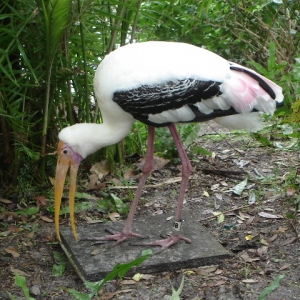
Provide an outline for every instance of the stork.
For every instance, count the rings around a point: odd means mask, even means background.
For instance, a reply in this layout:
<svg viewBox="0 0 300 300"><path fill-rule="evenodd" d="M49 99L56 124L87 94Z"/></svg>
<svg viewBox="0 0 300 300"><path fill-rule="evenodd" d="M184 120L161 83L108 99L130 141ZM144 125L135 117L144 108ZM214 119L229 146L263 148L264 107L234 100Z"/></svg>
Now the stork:
<svg viewBox="0 0 300 300"><path fill-rule="evenodd" d="M123 230L103 237L95 238L95 240L113 240L120 243L132 237L144 237L131 231L135 212L146 181L153 167L155 128L165 126L169 128L177 148L182 164L182 180L180 188L171 236L166 239L158 240L148 244L161 246L162 251L181 240L190 243L190 239L181 235L182 223L181 217L184 197L192 167L179 137L175 124L190 122L204 122L212 119L226 127L236 129L259 130L263 125L258 116L258 111L272 115L276 108L276 104L283 101L282 89L273 82L252 70L224 59L213 52L185 43L151 41L151 42L136 43L121 47L107 55L97 68L94 79L94 89L103 120L103 124L78 124L64 128L59 134L58 155L55 184L55 227L57 236L60 241L59 224L59 216L62 194L66 175L70 167L69 192L70 218L74 237L78 240L74 217L74 203L77 173L80 162L90 154L103 147L114 144L120 141L129 133L134 122L138 120L148 125L148 146L145 165L142 170L142 175Z"/></svg>

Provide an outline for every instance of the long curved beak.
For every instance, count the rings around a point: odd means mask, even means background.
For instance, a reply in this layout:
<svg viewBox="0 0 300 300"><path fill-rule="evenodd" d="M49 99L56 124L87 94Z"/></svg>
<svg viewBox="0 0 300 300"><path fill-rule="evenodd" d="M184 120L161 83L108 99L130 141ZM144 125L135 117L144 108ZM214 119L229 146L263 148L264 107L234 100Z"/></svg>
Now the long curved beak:
<svg viewBox="0 0 300 300"><path fill-rule="evenodd" d="M61 141L60 141L58 145L58 158L56 172L54 191L55 195L55 228L57 237L60 242L61 240L59 230L59 219L61 203L62 196L66 177L69 168L70 168L69 189L69 201L70 213L71 225L74 236L77 241L78 237L76 230L74 213L75 209L75 201L76 185L76 181L78 169L81 160L82 159L78 160L78 154L73 152L71 148Z"/></svg>

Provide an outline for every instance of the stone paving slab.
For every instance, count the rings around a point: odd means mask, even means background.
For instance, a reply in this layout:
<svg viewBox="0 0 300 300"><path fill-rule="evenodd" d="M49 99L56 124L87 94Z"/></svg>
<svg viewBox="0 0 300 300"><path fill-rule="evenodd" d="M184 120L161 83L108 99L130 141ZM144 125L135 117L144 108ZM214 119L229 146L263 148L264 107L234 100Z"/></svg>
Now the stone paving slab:
<svg viewBox="0 0 300 300"><path fill-rule="evenodd" d="M133 238L119 245L115 246L113 241L109 241L104 244L94 246L92 241L81 241L77 242L74 238L70 227L65 226L61 226L61 237L62 241L61 245L67 255L83 281L98 281L104 278L114 267L118 263L127 263L135 259L140 256L143 250L151 248L154 254L160 247L140 246L134 246L129 244L132 243L153 241L161 239L160 235L165 236L167 232L171 231L173 220L168 217L174 216L174 212L153 216L139 217L134 220L133 228L133 232L143 235L147 235L149 239L141 239ZM215 264L219 263L224 259L231 256L208 231L195 220L187 210L183 210L183 217L184 221L183 230L183 235L191 239L192 243L188 244L183 241L158 254L152 256L139 266L134 268L127 275L138 273L150 273L177 270ZM83 237L91 237L108 235L104 228L109 228L114 231L121 231L124 225L124 221L101 223L89 225L81 226L77 228L79 239ZM91 252L96 250L98 255L91 255Z"/></svg>

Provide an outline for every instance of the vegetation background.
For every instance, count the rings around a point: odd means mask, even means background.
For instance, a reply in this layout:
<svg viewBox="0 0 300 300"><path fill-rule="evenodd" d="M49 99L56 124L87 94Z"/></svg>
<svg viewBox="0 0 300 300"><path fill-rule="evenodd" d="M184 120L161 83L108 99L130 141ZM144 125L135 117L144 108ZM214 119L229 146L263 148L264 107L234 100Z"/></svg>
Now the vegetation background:
<svg viewBox="0 0 300 300"><path fill-rule="evenodd" d="M225 0L221 1L203 0L181 0L159 1L125 0L120 1L98 0L2 0L0 6L0 133L0 187L10 188L13 184L25 189L42 183L49 184L47 176L53 176L56 162L55 152L58 132L64 127L79 122L101 122L101 115L95 102L92 84L95 69L105 55L116 48L129 43L154 40L186 42L214 51L225 58L254 68L283 87L285 96L285 107L278 113L299 129L300 60L299 45L300 4L298 0ZM146 132L145 126L139 123L122 144L103 149L92 158L106 157L111 161L121 162L125 155L143 151ZM293 132L294 137L299 137L299 132Z"/></svg>

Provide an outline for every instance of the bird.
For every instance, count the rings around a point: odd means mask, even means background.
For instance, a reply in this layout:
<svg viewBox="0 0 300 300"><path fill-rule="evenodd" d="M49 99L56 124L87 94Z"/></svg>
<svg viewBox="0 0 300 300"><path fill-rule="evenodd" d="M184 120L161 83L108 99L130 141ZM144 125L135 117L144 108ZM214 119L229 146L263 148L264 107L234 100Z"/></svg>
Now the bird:
<svg viewBox="0 0 300 300"><path fill-rule="evenodd" d="M184 196L188 186L189 177L192 171L192 166L185 151L176 128L176 123L203 122L213 120L227 128L254 131L260 130L264 125L260 117L260 112L272 115L284 97L280 86L251 69L225 59L209 50L186 43L157 41L130 43L119 48L106 55L99 65L94 75L94 90L102 117L102 124L85 123L77 124L64 128L60 132L57 152L58 156L55 180L55 227L57 238L61 241L59 229L59 216L62 196L66 175L70 167L69 190L70 222L76 241L78 237L75 225L74 208L77 171L82 160L99 149L119 142L129 133L135 120L148 124L147 152L142 174L123 229L119 232L110 231L110 235L92 238L94 239L114 241L118 244L133 237L145 238L145 236L132 232L132 225L138 202L154 164L154 151L155 127L168 127L174 140L182 165L182 180L178 196L172 232L168 238L142 244L147 245L161 246L162 252L181 240L191 244L191 239L182 235L182 213Z"/></svg>

